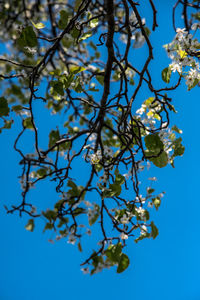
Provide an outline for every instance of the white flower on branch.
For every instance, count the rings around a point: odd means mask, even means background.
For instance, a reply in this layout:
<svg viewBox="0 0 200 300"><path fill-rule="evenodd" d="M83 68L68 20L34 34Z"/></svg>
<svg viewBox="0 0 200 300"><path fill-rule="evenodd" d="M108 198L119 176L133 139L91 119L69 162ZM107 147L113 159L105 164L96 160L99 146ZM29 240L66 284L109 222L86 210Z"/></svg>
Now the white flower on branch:
<svg viewBox="0 0 200 300"><path fill-rule="evenodd" d="M128 235L123 232L120 234L120 238L123 240L127 240L128 239Z"/></svg>
<svg viewBox="0 0 200 300"><path fill-rule="evenodd" d="M76 242L76 238L74 234L70 234L68 238L68 242L67 243L74 245Z"/></svg>

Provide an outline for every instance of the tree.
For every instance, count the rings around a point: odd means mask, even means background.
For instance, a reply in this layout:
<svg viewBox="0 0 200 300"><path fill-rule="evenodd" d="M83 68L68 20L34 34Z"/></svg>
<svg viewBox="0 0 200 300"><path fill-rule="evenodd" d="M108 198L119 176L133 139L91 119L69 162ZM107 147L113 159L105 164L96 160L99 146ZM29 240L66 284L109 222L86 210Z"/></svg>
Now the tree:
<svg viewBox="0 0 200 300"><path fill-rule="evenodd" d="M164 193L157 193L149 182L154 181L155 177L147 179L146 169L153 165L161 169L169 164L174 168L174 158L184 154L180 129L170 123L171 114L176 112L170 93L178 88L184 79L189 90L198 85L200 78L198 58L200 45L196 37L200 26L200 1L177 1L173 8L172 18L175 36L171 43L164 46L171 61L162 72L163 86L157 86L151 75L151 61L155 59L151 37L158 26L156 5L153 0L148 1L152 11L152 18L142 15L143 1L123 0L79 0L71 1L32 0L14 1L2 1L0 16L1 22L1 40L2 44L0 62L1 93L0 102L1 132L12 128L13 123L21 121L21 127L14 143L14 150L18 152L22 169L21 176L22 198L18 203L6 208L8 214L19 212L20 216L27 214L31 217L26 226L26 230L33 231L37 218L43 218L45 222L44 231L51 230L55 235L55 240L66 238L70 244L76 244L82 252L81 241L83 236L91 233L92 228L96 226L101 236L98 246L82 264L83 273L96 273L106 267L117 266L117 273L123 272L129 265L129 258L124 252L127 239L132 238L137 242L145 238L157 238L158 229L150 218L151 207L159 208ZM58 195L53 207L42 210L29 201L29 192L39 181L54 181ZM58 115L57 121L49 124L53 127L48 134L48 140L42 135L38 126L39 118L42 114L41 107L43 112ZM181 6L184 29L176 28L176 8ZM134 54L140 51L142 56L140 63L134 59ZM32 147L32 152L27 151L24 135ZM80 168L85 170L84 178L80 173Z"/></svg>

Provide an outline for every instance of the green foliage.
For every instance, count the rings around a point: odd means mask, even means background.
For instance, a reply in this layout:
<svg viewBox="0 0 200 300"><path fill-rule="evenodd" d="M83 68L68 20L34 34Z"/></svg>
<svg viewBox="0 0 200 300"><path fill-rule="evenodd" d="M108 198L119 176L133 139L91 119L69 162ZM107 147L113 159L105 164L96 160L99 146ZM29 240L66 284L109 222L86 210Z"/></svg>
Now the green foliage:
<svg viewBox="0 0 200 300"><path fill-rule="evenodd" d="M23 120L23 126L27 129L33 129L33 125L32 122L31 117L29 117Z"/></svg>
<svg viewBox="0 0 200 300"><path fill-rule="evenodd" d="M145 140L145 144L149 152L153 153L153 155L157 155L158 154L162 151L164 146L162 141L160 139L158 135L159 134L156 134L152 135L147 135L144 140Z"/></svg>
<svg viewBox="0 0 200 300"><path fill-rule="evenodd" d="M68 22L69 15L68 11L64 10L61 10L60 13L60 19L58 23L59 30L60 29L62 30L67 26Z"/></svg>
<svg viewBox="0 0 200 300"><path fill-rule="evenodd" d="M146 156L149 160L153 162L154 165L160 168L165 167L168 163L168 157L167 153L162 149L164 149L164 145L157 134L153 135L147 135L145 138L145 144L148 150L146 152Z"/></svg>
<svg viewBox="0 0 200 300"><path fill-rule="evenodd" d="M60 139L60 135L58 130L52 130L49 135L49 148L50 148L55 145L56 142Z"/></svg>
<svg viewBox="0 0 200 300"><path fill-rule="evenodd" d="M3 97L0 97L0 117L4 116L8 116L10 110L9 109L7 100Z"/></svg>
<svg viewBox="0 0 200 300"><path fill-rule="evenodd" d="M26 226L25 227L27 231L29 231L33 232L35 227L34 220L35 219L29 219L29 220Z"/></svg>
<svg viewBox="0 0 200 300"><path fill-rule="evenodd" d="M106 249L105 254L109 260L112 264L117 265L117 273L121 273L127 269L129 265L129 259L127 255L123 253L122 252L122 247L121 243L120 243L113 245L109 246L107 250Z"/></svg>
<svg viewBox="0 0 200 300"><path fill-rule="evenodd" d="M18 43L20 47L36 47L37 45L37 37L34 31L32 26L28 26L24 28L21 33L19 38L18 39Z"/></svg>
<svg viewBox="0 0 200 300"><path fill-rule="evenodd" d="M164 82L169 83L170 82L171 74L172 72L170 67L166 67L168 68L163 69L162 74L162 78Z"/></svg>
<svg viewBox="0 0 200 300"><path fill-rule="evenodd" d="M168 157L167 153L163 151L163 152L156 157L153 157L149 159L154 163L155 167L156 166L160 168L161 168L165 167L168 163Z"/></svg>
<svg viewBox="0 0 200 300"><path fill-rule="evenodd" d="M151 235L154 240L158 235L159 231L158 233L158 230L153 221L151 223Z"/></svg>
<svg viewBox="0 0 200 300"><path fill-rule="evenodd" d="M32 20L31 22L35 28L39 30L44 28L46 26L44 24L40 22L35 24Z"/></svg>
<svg viewBox="0 0 200 300"><path fill-rule="evenodd" d="M129 265L129 259L127 255L123 253L122 253L119 260L117 271L117 273L121 273L127 269Z"/></svg>

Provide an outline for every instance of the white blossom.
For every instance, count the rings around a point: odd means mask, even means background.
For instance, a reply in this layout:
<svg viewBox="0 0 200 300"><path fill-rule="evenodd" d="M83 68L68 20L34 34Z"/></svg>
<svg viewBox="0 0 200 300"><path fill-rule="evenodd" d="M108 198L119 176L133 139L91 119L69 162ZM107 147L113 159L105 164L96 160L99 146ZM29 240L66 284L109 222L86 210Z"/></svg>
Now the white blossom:
<svg viewBox="0 0 200 300"><path fill-rule="evenodd" d="M157 181L157 178L155 177L151 177L149 178L148 179L148 180L155 181Z"/></svg>
<svg viewBox="0 0 200 300"><path fill-rule="evenodd" d="M84 203L87 207L88 207L92 206L91 202L85 200Z"/></svg>
<svg viewBox="0 0 200 300"><path fill-rule="evenodd" d="M195 31L196 30L199 28L199 23L194 23L191 28L191 29Z"/></svg>
<svg viewBox="0 0 200 300"><path fill-rule="evenodd" d="M188 33L185 28L181 29L182 28L178 28L176 31L177 33L173 41L167 45L164 46L167 51L168 55L172 60L172 62L169 66L172 72L176 72L176 70L179 74L183 74L186 80L186 84L190 90L200 79L199 64L196 60L194 56L189 54L198 50L199 46L199 42L195 38L194 40L193 35ZM199 26L199 24L195 22L192 26L192 30L196 30Z"/></svg>
<svg viewBox="0 0 200 300"><path fill-rule="evenodd" d="M143 235L147 233L147 227L144 225L142 225L141 228L141 235Z"/></svg>
<svg viewBox="0 0 200 300"><path fill-rule="evenodd" d="M88 267L84 268L81 268L81 270L83 273L84 274L89 274L90 272Z"/></svg>
<svg viewBox="0 0 200 300"><path fill-rule="evenodd" d="M148 207L153 208L153 203L149 201L148 203Z"/></svg>
<svg viewBox="0 0 200 300"><path fill-rule="evenodd" d="M105 172L103 176L100 176L99 180L100 178L100 182L101 181L104 183L106 183L108 179L107 174L106 176Z"/></svg>
<svg viewBox="0 0 200 300"><path fill-rule="evenodd" d="M74 234L70 234L68 238L68 242L66 243L69 243L73 245L76 243L76 238Z"/></svg>
<svg viewBox="0 0 200 300"><path fill-rule="evenodd" d="M92 133L89 138L89 141L95 141L97 137L97 134L96 133Z"/></svg>
<svg viewBox="0 0 200 300"><path fill-rule="evenodd" d="M101 152L99 149L97 152L90 155L90 160L92 164L97 164L102 158Z"/></svg>
<svg viewBox="0 0 200 300"><path fill-rule="evenodd" d="M124 214L122 218L120 218L120 222L123 224L128 224L129 222L129 218Z"/></svg>
<svg viewBox="0 0 200 300"><path fill-rule="evenodd" d="M128 239L128 235L122 232L120 235L120 238L123 240L127 240Z"/></svg>
<svg viewBox="0 0 200 300"><path fill-rule="evenodd" d="M177 71L179 73L183 72L182 71L182 67L180 63L173 62L173 63L169 65L170 68L172 72L176 72Z"/></svg>
<svg viewBox="0 0 200 300"><path fill-rule="evenodd" d="M30 213L33 214L35 214L37 212L37 208L36 207L32 205Z"/></svg>

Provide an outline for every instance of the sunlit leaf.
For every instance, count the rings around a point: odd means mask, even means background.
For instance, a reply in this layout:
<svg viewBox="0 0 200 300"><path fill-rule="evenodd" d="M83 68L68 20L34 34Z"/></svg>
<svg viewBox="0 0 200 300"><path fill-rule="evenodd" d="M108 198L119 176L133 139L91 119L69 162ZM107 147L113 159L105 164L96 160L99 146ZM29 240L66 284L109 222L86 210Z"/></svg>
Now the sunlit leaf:
<svg viewBox="0 0 200 300"><path fill-rule="evenodd" d="M26 230L33 232L34 228L35 228L34 219L29 219L29 220L26 226L25 225Z"/></svg>
<svg viewBox="0 0 200 300"><path fill-rule="evenodd" d="M96 19L92 19L90 22L90 26L91 28L95 28L98 24L99 20L98 22L98 18L94 18Z"/></svg>
<svg viewBox="0 0 200 300"><path fill-rule="evenodd" d="M32 20L31 22L36 29L42 29L46 26L42 23L40 22L38 23L34 23Z"/></svg>
<svg viewBox="0 0 200 300"><path fill-rule="evenodd" d="M80 41L85 40L90 37L92 36L92 32L90 31L88 32L87 32L82 35L81 36Z"/></svg>

